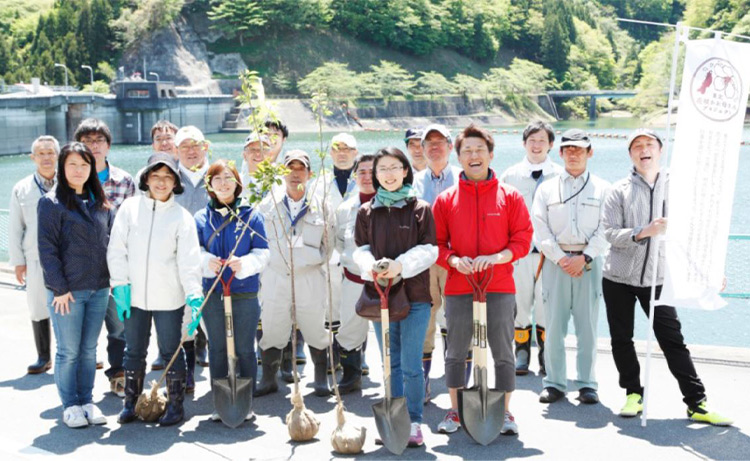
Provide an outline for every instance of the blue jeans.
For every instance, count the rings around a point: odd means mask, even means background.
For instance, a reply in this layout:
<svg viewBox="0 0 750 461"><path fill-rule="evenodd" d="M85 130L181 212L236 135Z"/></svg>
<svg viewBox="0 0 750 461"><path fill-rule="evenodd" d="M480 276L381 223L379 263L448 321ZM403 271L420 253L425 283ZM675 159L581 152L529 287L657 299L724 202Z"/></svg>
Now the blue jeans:
<svg viewBox="0 0 750 461"><path fill-rule="evenodd" d="M57 344L54 371L55 381L64 408L91 403L96 367L96 352L97 342L104 320L110 288L96 290L87 290L73 291L72 295L75 301L70 302L70 313L63 315L56 313L52 303L54 296L53 291L47 290L47 303Z"/></svg>
<svg viewBox="0 0 750 461"><path fill-rule="evenodd" d="M131 371L146 370L146 357L150 339L151 327L152 318L156 328L157 341L160 357L168 364L180 344L182 322L184 314L184 306L175 310L163 311L148 311L132 306L130 317L125 319L125 333L127 345L125 351L125 369ZM186 363L183 349L179 348L178 356L170 369L175 371L184 373L186 369Z"/></svg>
<svg viewBox="0 0 750 461"><path fill-rule="evenodd" d="M105 320L105 327L107 331L107 351L109 368L105 371L105 375L109 378L114 377L118 372L123 371L124 353L126 345L125 330L124 322L120 321L117 312L114 299L111 295L108 301L108 305Z"/></svg>
<svg viewBox="0 0 750 461"><path fill-rule="evenodd" d="M412 303L408 316L399 322L390 322L391 382L391 392L393 397L400 397L405 395L410 418L413 423L421 423L424 403L424 380L422 364L423 346L431 312L431 303ZM382 341L382 326L380 322L373 322L382 357L383 346Z"/></svg>
<svg viewBox="0 0 750 461"><path fill-rule="evenodd" d="M255 336L260 315L260 305L257 297L248 299L238 299L232 296L232 311L234 330L234 339L240 377L253 379L253 390L257 375L257 361L254 346ZM224 302L221 294L214 291L209 297L203 312L203 317L209 342L209 364L211 379L227 378L228 374L228 366L224 309Z"/></svg>

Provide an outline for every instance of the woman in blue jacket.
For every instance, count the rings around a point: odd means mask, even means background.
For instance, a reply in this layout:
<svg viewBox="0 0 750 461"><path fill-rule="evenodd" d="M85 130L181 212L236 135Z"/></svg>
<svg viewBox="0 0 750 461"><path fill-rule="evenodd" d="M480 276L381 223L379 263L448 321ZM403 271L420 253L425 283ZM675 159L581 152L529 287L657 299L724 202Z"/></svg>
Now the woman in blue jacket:
<svg viewBox="0 0 750 461"><path fill-rule="evenodd" d="M239 174L233 165L223 160L218 160L209 167L205 180L210 198L209 204L195 215L202 255L203 285L208 299L203 311L209 342L209 364L211 379L227 378L228 368L222 284L218 284L212 292L208 292L223 264L228 265L222 275L223 283L229 283L232 300L236 354L238 359L240 377L252 378L254 390L257 371L257 365L254 341L260 313L260 306L258 298L259 284L259 274L268 263L270 257L262 215L256 212L240 198L243 189ZM242 236L233 257L229 258L230 253ZM218 414L214 413L212 419L219 420ZM243 234L243 228L247 223L248 227Z"/></svg>
<svg viewBox="0 0 750 461"><path fill-rule="evenodd" d="M74 142L63 147L58 160L57 186L39 200L38 207L38 243L49 308L57 344L55 373L55 381L62 401L64 423L71 428L85 427L90 424L105 424L106 420L91 400L96 367L96 347L107 309L109 294L109 275L106 258L107 248L113 216L96 172L94 155L83 143Z"/></svg>

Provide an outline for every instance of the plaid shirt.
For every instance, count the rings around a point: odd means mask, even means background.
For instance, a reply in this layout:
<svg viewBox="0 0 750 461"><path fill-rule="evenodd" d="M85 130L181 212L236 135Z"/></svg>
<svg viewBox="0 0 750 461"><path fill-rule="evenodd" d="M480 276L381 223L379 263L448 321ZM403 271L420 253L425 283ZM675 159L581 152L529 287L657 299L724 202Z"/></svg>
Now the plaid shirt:
<svg viewBox="0 0 750 461"><path fill-rule="evenodd" d="M103 188L107 199L113 207L113 212L115 214L125 199L135 195L135 186L133 178L125 171L114 166L107 162L109 170L109 178L102 183Z"/></svg>

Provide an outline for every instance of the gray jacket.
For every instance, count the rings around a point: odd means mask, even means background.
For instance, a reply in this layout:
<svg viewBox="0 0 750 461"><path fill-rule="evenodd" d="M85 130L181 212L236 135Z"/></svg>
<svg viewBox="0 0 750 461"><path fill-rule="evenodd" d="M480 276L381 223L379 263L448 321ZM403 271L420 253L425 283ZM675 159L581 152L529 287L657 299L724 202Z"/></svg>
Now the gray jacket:
<svg viewBox="0 0 750 461"><path fill-rule="evenodd" d="M205 208L209 201L209 197L205 185L204 179L201 179L197 186L194 186L190 179L181 172L181 182L184 189L183 193L175 196L175 201L184 208L192 215Z"/></svg>
<svg viewBox="0 0 750 461"><path fill-rule="evenodd" d="M666 196L668 184L668 173L664 171L660 172L653 187L649 186L645 179L633 169L629 176L615 183L605 201L602 222L605 232L605 238L612 244L603 269L603 276L612 281L638 287L650 286L653 274L653 259L652 254L655 250L651 237L636 241L635 236L654 219L666 216L668 202ZM660 246L658 266L657 285L662 285L665 259L664 245Z"/></svg>

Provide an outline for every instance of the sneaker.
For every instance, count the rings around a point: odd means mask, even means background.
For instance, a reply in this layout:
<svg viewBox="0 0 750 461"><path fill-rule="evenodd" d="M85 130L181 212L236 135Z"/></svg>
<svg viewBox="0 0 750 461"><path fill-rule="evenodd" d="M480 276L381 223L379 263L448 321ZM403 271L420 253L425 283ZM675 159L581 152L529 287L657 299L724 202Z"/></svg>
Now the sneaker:
<svg viewBox="0 0 750 461"><path fill-rule="evenodd" d="M74 405L69 407L64 410L63 419L64 423L70 428L80 428L88 426L88 422L81 406Z"/></svg>
<svg viewBox="0 0 750 461"><path fill-rule="evenodd" d="M712 412L707 409L706 401L704 400L696 407L688 407L687 414L691 421L706 423L717 426L729 426L733 424L732 420L718 414L719 413Z"/></svg>
<svg viewBox="0 0 750 461"><path fill-rule="evenodd" d="M408 442L408 447L419 447L423 445L423 437L421 429L421 423L411 423L410 436Z"/></svg>
<svg viewBox="0 0 750 461"><path fill-rule="evenodd" d="M210 419L211 421L215 421L216 422L221 421L221 419L217 411L215 411L211 414Z"/></svg>
<svg viewBox="0 0 750 461"><path fill-rule="evenodd" d="M510 412L506 411L505 413L503 426L502 427L500 433L504 435L518 435L518 427L513 416Z"/></svg>
<svg viewBox="0 0 750 461"><path fill-rule="evenodd" d="M446 415L443 421L439 423L438 428L438 433L449 434L456 432L461 426L459 416L457 412L451 409Z"/></svg>
<svg viewBox="0 0 750 461"><path fill-rule="evenodd" d="M105 416L101 412L93 403L88 403L81 407L88 424L97 425L101 425L106 424L107 421Z"/></svg>
<svg viewBox="0 0 750 461"><path fill-rule="evenodd" d="M117 373L116 372L115 376L110 379L110 388L111 392L121 398L125 398L125 380L124 371L121 371Z"/></svg>
<svg viewBox="0 0 750 461"><path fill-rule="evenodd" d="M627 395L625 406L624 405L618 414L622 417L635 417L643 411L643 400L641 395L637 393L631 393Z"/></svg>

